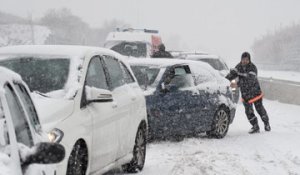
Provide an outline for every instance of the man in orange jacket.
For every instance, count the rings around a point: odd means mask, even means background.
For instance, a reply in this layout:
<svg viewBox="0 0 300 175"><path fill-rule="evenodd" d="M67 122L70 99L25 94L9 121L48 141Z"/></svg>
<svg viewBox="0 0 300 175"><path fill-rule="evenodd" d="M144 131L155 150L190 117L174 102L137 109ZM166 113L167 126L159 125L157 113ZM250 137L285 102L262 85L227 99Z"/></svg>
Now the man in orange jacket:
<svg viewBox="0 0 300 175"><path fill-rule="evenodd" d="M245 112L249 121L252 125L252 127L249 132L250 134L254 133L258 133L260 130L258 123L257 117L255 116L253 108L253 103L254 105L256 110L264 123L265 127L265 131L270 131L271 129L269 122L269 118L267 113L263 105L262 99L263 95L257 78L257 69L255 65L251 62L251 57L249 53L248 52L244 52L241 57L241 62L233 69L231 69L230 73L225 77L230 80L230 81L238 77L239 78L238 85L240 88L243 104L245 108Z"/></svg>

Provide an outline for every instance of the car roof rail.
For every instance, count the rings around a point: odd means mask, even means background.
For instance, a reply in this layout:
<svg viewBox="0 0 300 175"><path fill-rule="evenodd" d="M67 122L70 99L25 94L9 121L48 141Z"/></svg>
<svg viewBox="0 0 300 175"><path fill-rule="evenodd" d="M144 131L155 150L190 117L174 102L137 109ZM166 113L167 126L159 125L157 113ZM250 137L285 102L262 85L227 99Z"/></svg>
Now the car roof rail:
<svg viewBox="0 0 300 175"><path fill-rule="evenodd" d="M119 32L137 32L152 33L156 33L156 34L160 32L158 30L148 29L141 29L127 28L122 29L120 28L116 28L116 31Z"/></svg>

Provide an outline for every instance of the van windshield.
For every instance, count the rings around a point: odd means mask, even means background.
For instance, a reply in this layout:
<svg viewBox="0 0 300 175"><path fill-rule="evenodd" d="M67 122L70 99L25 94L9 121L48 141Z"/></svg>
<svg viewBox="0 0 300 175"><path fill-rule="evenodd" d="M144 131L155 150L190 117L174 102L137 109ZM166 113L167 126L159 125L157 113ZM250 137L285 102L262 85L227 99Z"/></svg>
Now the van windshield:
<svg viewBox="0 0 300 175"><path fill-rule="evenodd" d="M134 42L122 41L118 41L120 42L116 42L111 48L111 50L113 50L121 54L122 55L136 57L146 57L147 55L147 47L146 43L142 42Z"/></svg>

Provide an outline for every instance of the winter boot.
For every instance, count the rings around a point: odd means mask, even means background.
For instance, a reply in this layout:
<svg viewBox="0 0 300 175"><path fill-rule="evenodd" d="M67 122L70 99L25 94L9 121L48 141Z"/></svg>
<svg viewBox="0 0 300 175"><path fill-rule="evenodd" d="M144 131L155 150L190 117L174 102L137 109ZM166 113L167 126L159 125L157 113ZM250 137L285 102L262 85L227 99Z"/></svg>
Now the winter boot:
<svg viewBox="0 0 300 175"><path fill-rule="evenodd" d="M271 131L271 128L269 122L266 122L265 125L265 131Z"/></svg>
<svg viewBox="0 0 300 175"><path fill-rule="evenodd" d="M251 134L255 133L259 133L260 131L259 125L257 124L253 125L253 126L249 131L248 133Z"/></svg>

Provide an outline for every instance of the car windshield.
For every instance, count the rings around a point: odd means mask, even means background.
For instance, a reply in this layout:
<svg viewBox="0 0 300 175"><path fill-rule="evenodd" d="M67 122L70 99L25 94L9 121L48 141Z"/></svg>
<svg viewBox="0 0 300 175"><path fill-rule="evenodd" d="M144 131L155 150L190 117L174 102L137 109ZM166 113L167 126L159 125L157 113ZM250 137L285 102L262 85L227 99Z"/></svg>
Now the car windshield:
<svg viewBox="0 0 300 175"><path fill-rule="evenodd" d="M116 43L112 48L111 46L111 50L113 50L121 54L121 55L137 57L146 57L147 55L147 47L146 43L140 42L128 42L122 41L118 43Z"/></svg>
<svg viewBox="0 0 300 175"><path fill-rule="evenodd" d="M138 82L141 87L144 87L144 89L148 86L155 87L156 85L155 80L156 80L160 70L159 68L155 68L146 66L131 66L131 68L133 71L136 77Z"/></svg>
<svg viewBox="0 0 300 175"><path fill-rule="evenodd" d="M202 59L199 59L199 61L202 61L207 63L213 67L215 69L220 71L222 70L226 70L227 68L220 60L216 59L213 59L206 58Z"/></svg>
<svg viewBox="0 0 300 175"><path fill-rule="evenodd" d="M48 58L26 57L15 57L17 58L12 58L5 60L0 61L0 65L8 68L12 70L21 75L22 79L26 82L29 87L31 91L37 91L43 93L47 93L53 91L64 89L64 87L68 78L69 71L70 59L56 58L46 59Z"/></svg>

